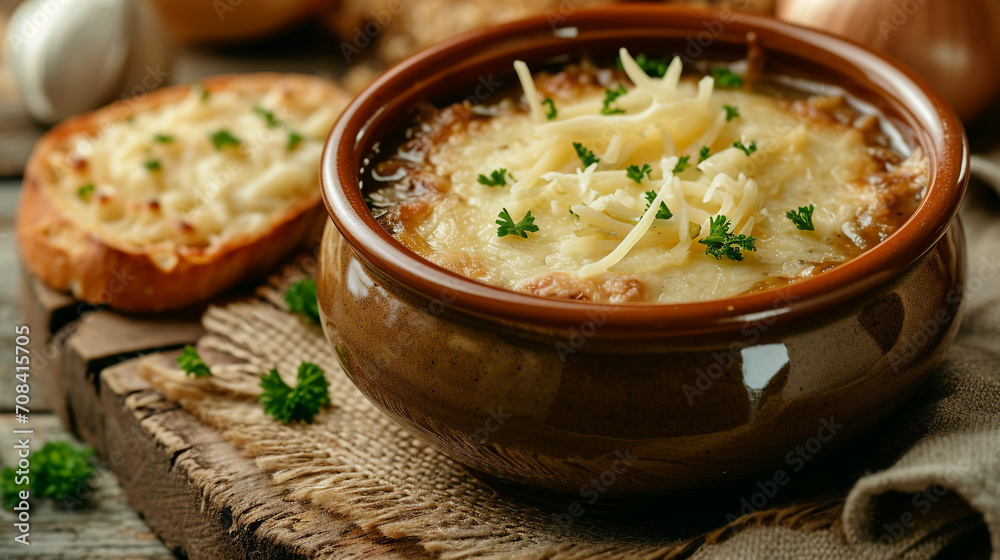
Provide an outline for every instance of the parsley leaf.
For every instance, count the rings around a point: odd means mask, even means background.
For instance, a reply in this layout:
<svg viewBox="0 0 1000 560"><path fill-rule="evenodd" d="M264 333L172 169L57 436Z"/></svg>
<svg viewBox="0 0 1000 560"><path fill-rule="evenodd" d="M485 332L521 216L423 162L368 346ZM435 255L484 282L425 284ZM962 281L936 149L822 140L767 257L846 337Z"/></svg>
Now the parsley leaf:
<svg viewBox="0 0 1000 560"><path fill-rule="evenodd" d="M317 287L315 279L311 278L303 278L289 286L284 295L284 299L290 310L295 313L302 315L316 324L320 324L317 295Z"/></svg>
<svg viewBox="0 0 1000 560"><path fill-rule="evenodd" d="M715 218L710 218L710 234L698 242L707 246L705 255L713 256L720 261L724 256L733 261L743 261L741 250L756 251L755 238L751 236L733 234L729 232L731 223L723 214Z"/></svg>
<svg viewBox="0 0 1000 560"><path fill-rule="evenodd" d="M188 345L183 348L181 355L176 360L180 368L184 371L186 375L198 378L206 377L211 375L211 371L197 352L194 347Z"/></svg>
<svg viewBox="0 0 1000 560"><path fill-rule="evenodd" d="M679 158L677 163L671 172L676 175L683 172L689 165L690 156L683 156Z"/></svg>
<svg viewBox="0 0 1000 560"><path fill-rule="evenodd" d="M84 185L78 188L77 192L77 196L82 200L87 201L95 190L95 186L92 182Z"/></svg>
<svg viewBox="0 0 1000 560"><path fill-rule="evenodd" d="M12 510L20 502L20 491L25 490L29 490L28 484L20 485L16 483L17 474L13 468L8 467L0 471L0 505L6 510Z"/></svg>
<svg viewBox="0 0 1000 560"><path fill-rule="evenodd" d="M633 58L636 62L645 73L653 77L660 77L664 76L669 66L670 62L669 58L649 58L643 52ZM620 56L617 60L617 66L619 69L623 68Z"/></svg>
<svg viewBox="0 0 1000 560"><path fill-rule="evenodd" d="M94 453L90 447L78 447L67 442L48 442L39 450L30 454L31 472L30 482L26 485L15 485L16 473L13 468L5 468L0 475L0 491L5 509L12 509L20 501L18 492L28 489L33 497L59 501L89 494L93 488L90 483L95 470L92 460Z"/></svg>
<svg viewBox="0 0 1000 560"><path fill-rule="evenodd" d="M558 112L553 99L547 97L542 101L542 105L545 107L546 115L547 120L554 120L557 116Z"/></svg>
<svg viewBox="0 0 1000 560"><path fill-rule="evenodd" d="M253 111L265 119L267 124L268 128L276 128L284 124L278 119L277 119L273 112L267 110L262 107L258 106L254 106Z"/></svg>
<svg viewBox="0 0 1000 560"><path fill-rule="evenodd" d="M644 164L641 169L638 165L631 165L627 167L626 172L628 177L636 182L641 184L643 175L651 179L651 173L652 169L649 164Z"/></svg>
<svg viewBox="0 0 1000 560"><path fill-rule="evenodd" d="M175 139L173 135L161 134L162 133L157 133L153 135L154 141L163 144L167 144L172 143Z"/></svg>
<svg viewBox="0 0 1000 560"><path fill-rule="evenodd" d="M516 223L514 222L506 208L504 208L495 223L499 226L497 232L498 237L503 237L507 235L515 235L524 238L528 237L527 232L539 232L539 227L534 224L534 218L529 210L521 220Z"/></svg>
<svg viewBox="0 0 1000 560"><path fill-rule="evenodd" d="M611 104L615 102L617 98L627 93L624 85L620 85L616 90L609 89L605 89L605 96L601 113L607 115L625 113L623 109L616 107L612 107Z"/></svg>
<svg viewBox="0 0 1000 560"><path fill-rule="evenodd" d="M493 171L489 177L483 174L479 174L477 182L483 185L491 187L503 186L507 185L506 177L509 176L513 182L513 178L505 168L500 168Z"/></svg>
<svg viewBox="0 0 1000 560"><path fill-rule="evenodd" d="M222 129L214 133L210 133L209 135L216 150L220 151L227 146L240 146L241 141L226 130Z"/></svg>
<svg viewBox="0 0 1000 560"><path fill-rule="evenodd" d="M712 72L717 87L724 88L739 88L743 86L743 80L740 76L725 68L714 68Z"/></svg>
<svg viewBox="0 0 1000 560"><path fill-rule="evenodd" d="M263 391L259 398L267 414L285 424L298 421L310 423L322 407L330 403L328 384L322 369L312 362L302 362L298 369L296 387L290 387L280 376L276 369L271 369L269 373L261 378L260 386Z"/></svg>
<svg viewBox="0 0 1000 560"><path fill-rule="evenodd" d="M786 217L791 220L798 230L809 231L815 231L812 218L815 207L812 203L807 207L799 207L797 212L793 210L786 211Z"/></svg>
<svg viewBox="0 0 1000 560"><path fill-rule="evenodd" d="M726 122L730 121L741 116L738 107L733 106L729 105L723 105L723 108L726 112Z"/></svg>
<svg viewBox="0 0 1000 560"><path fill-rule="evenodd" d="M197 83L193 88L195 92L199 94L200 100L203 103L207 102L211 95L209 91L205 89L203 85Z"/></svg>
<svg viewBox="0 0 1000 560"><path fill-rule="evenodd" d="M704 146L700 149L699 160L699 164L703 162L711 156L710 150L708 146Z"/></svg>
<svg viewBox="0 0 1000 560"><path fill-rule="evenodd" d="M752 141L749 146L744 145L741 141L736 141L738 142L734 142L733 146L741 150L748 156L752 154L757 151L757 146L755 141Z"/></svg>
<svg viewBox="0 0 1000 560"><path fill-rule="evenodd" d="M157 160L148 160L144 162L144 166L148 171L153 172L161 171L161 164L160 160Z"/></svg>
<svg viewBox="0 0 1000 560"><path fill-rule="evenodd" d="M597 163L601 160L596 157L593 152L578 142L574 142L573 145L577 153L577 154L584 166L586 168L593 164Z"/></svg>
<svg viewBox="0 0 1000 560"><path fill-rule="evenodd" d="M666 220L672 218L672 214L664 202L661 201L659 208L657 210L655 217L657 219L662 219ZM652 190L645 192L645 197L647 200L646 208L647 212L652 202L657 198L657 193Z"/></svg>
<svg viewBox="0 0 1000 560"><path fill-rule="evenodd" d="M303 138L298 132L294 131L289 131L288 139L286 147L288 151L292 151L302 142Z"/></svg>
<svg viewBox="0 0 1000 560"><path fill-rule="evenodd" d="M94 452L90 447L79 448L67 442L48 442L39 451L32 454L31 458L35 479L31 485L36 497L62 500L82 490L81 486L91 489L89 483L95 469L92 460Z"/></svg>

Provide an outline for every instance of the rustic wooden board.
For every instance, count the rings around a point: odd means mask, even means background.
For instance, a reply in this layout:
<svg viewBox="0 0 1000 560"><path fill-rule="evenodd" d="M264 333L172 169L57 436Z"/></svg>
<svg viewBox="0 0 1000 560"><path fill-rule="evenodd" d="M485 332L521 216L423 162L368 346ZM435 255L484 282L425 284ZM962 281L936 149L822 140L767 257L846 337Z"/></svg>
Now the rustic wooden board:
<svg viewBox="0 0 1000 560"><path fill-rule="evenodd" d="M91 445L114 472L125 495L152 530L173 552L191 559L333 559L375 556L382 558L431 558L415 541L390 539L379 533L361 530L343 517L287 500L264 472L211 429L151 388L137 373L140 359L154 353L161 359L172 359L183 345L195 342L205 333L198 320L203 308L145 317L129 316L80 304L25 274L22 286L22 306L39 353L46 355L46 362L33 370L35 381L67 428Z"/></svg>

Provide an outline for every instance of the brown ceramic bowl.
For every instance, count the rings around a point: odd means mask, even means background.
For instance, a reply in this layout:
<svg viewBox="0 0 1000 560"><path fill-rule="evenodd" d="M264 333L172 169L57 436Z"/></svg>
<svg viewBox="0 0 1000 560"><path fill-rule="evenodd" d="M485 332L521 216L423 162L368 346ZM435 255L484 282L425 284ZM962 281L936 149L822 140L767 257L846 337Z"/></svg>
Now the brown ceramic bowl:
<svg viewBox="0 0 1000 560"><path fill-rule="evenodd" d="M542 16L465 34L416 55L388 71L352 102L331 134L321 168L325 199L335 227L327 227L319 267L319 297L325 331L354 383L381 410L458 462L507 481L569 492L604 492L621 496L706 486L783 465L787 468L844 443L897 408L938 365L957 328L964 272L963 237L955 219L968 177L968 150L961 123L943 100L910 71L856 44L764 17L639 5ZM931 182L918 211L886 241L847 264L785 288L715 301L670 305L648 304L604 305L542 298L493 287L460 277L415 255L385 232L367 210L359 189L359 172L375 144L398 137L419 100L440 104L489 94L498 85L515 84L511 64L518 57L534 68L584 53L613 55L622 45L635 52L683 54L712 61L745 57L749 33L755 33L771 70L836 84L877 108L901 131L906 143L923 148L930 160Z"/></svg>

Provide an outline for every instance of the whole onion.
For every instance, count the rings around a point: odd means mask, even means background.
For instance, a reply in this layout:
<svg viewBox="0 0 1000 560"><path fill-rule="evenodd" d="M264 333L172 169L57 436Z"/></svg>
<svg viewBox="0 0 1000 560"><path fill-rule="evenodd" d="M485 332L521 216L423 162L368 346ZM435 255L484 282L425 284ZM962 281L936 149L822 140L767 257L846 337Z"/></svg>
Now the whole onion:
<svg viewBox="0 0 1000 560"><path fill-rule="evenodd" d="M963 120L971 121L992 103L1000 92L1000 1L991 0L777 0L776 15L783 20L823 30L855 40L892 55L907 64L919 73L950 102Z"/></svg>

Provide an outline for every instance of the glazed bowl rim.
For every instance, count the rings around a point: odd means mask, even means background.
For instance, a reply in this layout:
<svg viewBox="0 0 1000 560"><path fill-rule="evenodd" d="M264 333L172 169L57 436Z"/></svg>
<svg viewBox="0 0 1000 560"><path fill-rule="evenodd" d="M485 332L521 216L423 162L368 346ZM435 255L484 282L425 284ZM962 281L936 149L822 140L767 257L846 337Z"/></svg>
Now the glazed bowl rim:
<svg viewBox="0 0 1000 560"><path fill-rule="evenodd" d="M925 196L915 213L886 240L855 258L818 275L779 288L714 300L669 304L648 302L615 304L573 301L525 294L468 279L423 259L401 244L376 222L358 189L362 164L367 155L357 149L365 132L380 115L392 92L409 87L424 88L435 79L432 71L445 60L524 35L552 33L551 13L466 32L415 54L389 69L353 99L340 116L326 143L321 162L321 180L324 203L337 229L357 255L378 273L425 298L479 317L547 329L574 329L599 317L602 332L646 336L686 335L737 330L750 323L767 320L769 325L829 312L890 282L939 242L956 217L969 178L969 149L963 126L952 108L921 78L900 63L859 44L814 30L766 17L722 10L669 6L632 5L577 10L561 17L559 29L640 29L661 22L673 31L698 33L705 21L721 18L742 37L752 32L765 39L776 36L802 44L809 60L830 72L836 63L847 64L866 73L862 88L879 90L880 97L908 110L913 140L927 155L930 175ZM712 43L705 52L711 58Z"/></svg>

